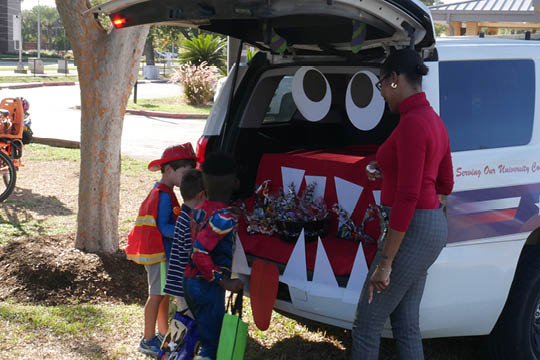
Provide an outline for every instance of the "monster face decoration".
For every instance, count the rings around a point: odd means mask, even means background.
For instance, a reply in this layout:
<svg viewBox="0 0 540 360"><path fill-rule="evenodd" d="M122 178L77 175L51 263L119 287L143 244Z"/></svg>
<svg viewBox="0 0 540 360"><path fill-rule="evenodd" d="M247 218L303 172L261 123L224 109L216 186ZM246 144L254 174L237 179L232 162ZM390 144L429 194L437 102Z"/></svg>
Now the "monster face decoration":
<svg viewBox="0 0 540 360"><path fill-rule="evenodd" d="M300 68L296 73L293 79L292 88L292 93L294 101L298 109L307 120L315 122L321 120L329 111L332 100L331 92L329 84L327 80L321 72L313 67L306 66Z"/></svg>
<svg viewBox="0 0 540 360"><path fill-rule="evenodd" d="M381 120L384 112L385 104L384 100L380 93L375 86L378 80L377 76L372 72L363 70L354 74L348 84L345 96L345 108L349 119L356 128L363 131L367 131L371 130L377 126ZM331 89L328 81L324 75L314 67L304 66L299 69L295 74L292 85L292 93L294 101L298 109L305 119L314 122L319 121L327 115L330 109L332 102L332 98Z"/></svg>
<svg viewBox="0 0 540 360"><path fill-rule="evenodd" d="M348 85L346 95L345 105L348 116L352 124L357 128L364 131L369 131L376 127L379 123L382 117L384 111L385 103L383 98L378 90L375 86L378 80L375 74L368 71L360 71L354 75Z"/></svg>

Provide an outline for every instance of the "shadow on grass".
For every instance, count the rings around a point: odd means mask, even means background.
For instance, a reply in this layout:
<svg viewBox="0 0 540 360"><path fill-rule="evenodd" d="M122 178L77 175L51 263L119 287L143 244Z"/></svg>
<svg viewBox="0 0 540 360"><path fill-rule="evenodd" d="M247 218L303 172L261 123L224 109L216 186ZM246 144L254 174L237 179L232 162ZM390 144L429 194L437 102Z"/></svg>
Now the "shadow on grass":
<svg viewBox="0 0 540 360"><path fill-rule="evenodd" d="M147 104L136 104L140 107L144 108L148 110L151 110L159 108L159 106L154 104L150 104L146 103Z"/></svg>
<svg viewBox="0 0 540 360"><path fill-rule="evenodd" d="M68 216L74 214L72 210L67 207L55 196L44 196L37 193L33 193L31 189L26 189L16 188L9 198L0 204L0 225L4 224L8 224L19 231L21 235L30 235L27 226L34 218L34 213L45 217L52 216ZM38 220L31 225L32 231L36 231L41 234L45 229L42 224L44 220Z"/></svg>
<svg viewBox="0 0 540 360"><path fill-rule="evenodd" d="M280 360L299 359L315 360L320 359L349 359L352 346L352 338L351 331L299 318L294 319L307 328L308 332L315 333L324 332L325 338L336 340L345 350L331 342L312 342L299 336L295 336L276 343L270 348L265 348L249 337L246 353L246 359L276 359ZM438 338L423 340L423 344L425 359L436 360L484 360L487 348L487 336L470 336L466 337ZM382 338L380 346L379 360L397 360L395 340Z"/></svg>
<svg viewBox="0 0 540 360"><path fill-rule="evenodd" d="M295 360L299 359L306 360L324 360L328 359L337 360L348 360L350 355L348 351L344 350L329 342L309 341L298 335L275 343L270 349L262 346L251 338L248 338L246 350L245 359L256 360Z"/></svg>
<svg viewBox="0 0 540 360"><path fill-rule="evenodd" d="M16 187L14 191L9 198L2 202L0 206L5 209L10 219L17 220L17 215L25 211L29 210L41 215L50 216L63 216L72 215L73 211L68 208L55 196L44 196L34 192L30 189L25 189Z"/></svg>
<svg viewBox="0 0 540 360"><path fill-rule="evenodd" d="M350 359L350 354L351 344L350 337L346 332L342 332L347 338L341 339L346 351L329 342L308 341L304 338L297 336L280 341L275 344L270 348L265 348L250 337L248 341L245 359L262 360L293 360L291 359L316 360L330 359L337 360L346 360ZM484 359L487 337L483 336L475 337L463 337L449 338L427 339L423 341L425 359L436 360L479 360ZM397 359L395 344L394 339L381 339L379 360L392 360Z"/></svg>

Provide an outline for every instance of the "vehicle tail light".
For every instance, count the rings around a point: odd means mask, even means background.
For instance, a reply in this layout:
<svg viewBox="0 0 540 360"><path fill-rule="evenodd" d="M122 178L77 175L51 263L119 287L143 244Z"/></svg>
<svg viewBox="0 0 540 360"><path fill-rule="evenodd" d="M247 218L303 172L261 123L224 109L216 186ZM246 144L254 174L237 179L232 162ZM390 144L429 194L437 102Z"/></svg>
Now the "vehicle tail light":
<svg viewBox="0 0 540 360"><path fill-rule="evenodd" d="M126 20L125 18L117 17L113 19L112 22L116 29L117 28L121 28L125 26L126 24Z"/></svg>
<svg viewBox="0 0 540 360"><path fill-rule="evenodd" d="M209 137L207 136L201 136L197 143L196 149L197 163L197 167L200 168L200 165L204 162L206 154L207 147L209 139Z"/></svg>

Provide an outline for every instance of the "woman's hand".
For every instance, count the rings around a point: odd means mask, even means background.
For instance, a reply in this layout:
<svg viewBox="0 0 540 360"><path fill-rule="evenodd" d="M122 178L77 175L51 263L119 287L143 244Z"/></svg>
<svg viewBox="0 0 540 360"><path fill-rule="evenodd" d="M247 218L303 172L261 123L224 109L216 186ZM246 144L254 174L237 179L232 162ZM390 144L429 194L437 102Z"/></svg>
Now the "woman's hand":
<svg viewBox="0 0 540 360"><path fill-rule="evenodd" d="M366 167L366 173L368 180L373 181L383 177L382 172L376 160L372 160Z"/></svg>
<svg viewBox="0 0 540 360"><path fill-rule="evenodd" d="M391 269L390 267L381 267L377 266L376 270L371 277L368 291L369 293L368 304L371 304L373 297L373 291L375 287L377 294L386 289L390 283L390 279Z"/></svg>

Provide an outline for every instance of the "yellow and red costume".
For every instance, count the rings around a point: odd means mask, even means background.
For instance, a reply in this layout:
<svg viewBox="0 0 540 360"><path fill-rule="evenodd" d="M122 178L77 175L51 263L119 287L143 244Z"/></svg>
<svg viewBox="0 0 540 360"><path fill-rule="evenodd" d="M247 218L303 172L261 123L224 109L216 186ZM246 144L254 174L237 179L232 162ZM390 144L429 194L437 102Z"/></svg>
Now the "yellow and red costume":
<svg viewBox="0 0 540 360"><path fill-rule="evenodd" d="M134 227L128 236L128 246L124 249L128 259L140 264L149 265L161 262L166 261L166 257L162 235L158 228L157 223L159 196L160 192L167 192L170 197L173 209L179 209L179 204L175 194L170 187L163 184L157 184L151 191L140 207L138 216ZM179 214L175 213L176 217Z"/></svg>

